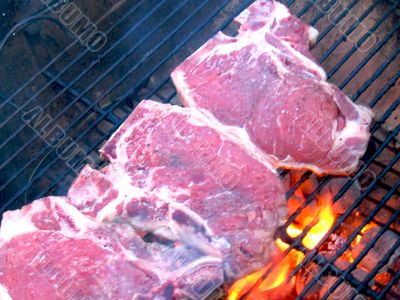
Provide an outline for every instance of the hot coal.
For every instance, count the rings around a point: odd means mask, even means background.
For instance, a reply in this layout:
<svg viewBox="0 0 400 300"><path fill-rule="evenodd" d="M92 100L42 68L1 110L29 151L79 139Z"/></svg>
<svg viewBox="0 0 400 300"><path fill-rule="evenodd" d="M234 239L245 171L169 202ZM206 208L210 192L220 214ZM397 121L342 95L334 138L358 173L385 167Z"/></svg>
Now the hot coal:
<svg viewBox="0 0 400 300"><path fill-rule="evenodd" d="M347 283L346 282L342 282L337 288L333 290L333 292L329 294L327 299L331 300L335 300L339 299L348 300L353 298L351 297L356 295L356 299L359 300L366 300L367 298L363 296L358 294L356 290ZM332 286L338 279L338 277L334 276L327 276L324 281L324 283L319 292L319 295L321 299L328 291Z"/></svg>
<svg viewBox="0 0 400 300"><path fill-rule="evenodd" d="M387 255L390 250L394 245L399 238L399 236L391 231L385 231L381 237L377 241L373 248L371 248L360 262L359 265L366 270L371 271L377 264L380 261ZM375 238L380 229L377 225L374 227L370 228L363 234L359 243L352 248L351 252L353 257L356 258ZM396 253L392 256L396 257L400 255L400 249L397 249Z"/></svg>

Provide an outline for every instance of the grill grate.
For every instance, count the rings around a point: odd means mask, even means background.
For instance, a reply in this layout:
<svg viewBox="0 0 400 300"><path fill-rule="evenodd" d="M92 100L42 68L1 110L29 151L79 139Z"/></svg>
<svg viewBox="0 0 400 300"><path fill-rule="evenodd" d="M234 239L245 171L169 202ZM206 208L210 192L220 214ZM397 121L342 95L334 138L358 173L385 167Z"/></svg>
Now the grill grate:
<svg viewBox="0 0 400 300"><path fill-rule="evenodd" d="M2 134L0 145L0 213L6 210L18 208L34 199L51 194L64 194L80 168L87 162L101 166L102 162L96 152L104 141L115 131L142 98L151 98L167 103L176 101L176 94L169 76L172 69L218 31L227 29L235 16L253 1L223 0L182 1L164 0L135 1L113 0L112 5L92 14L104 14L92 18L108 38L106 47L97 53L91 52L69 33L67 28L42 29L39 44L28 32L20 33L0 43L0 81L2 85L0 92L0 127ZM393 204L399 196L400 174L398 142L400 127L397 117L399 110L399 53L400 23L398 13L400 4L396 1L295 1L282 1L300 18L319 29L320 33L314 52L326 70L330 80L346 91L353 101L365 104L375 109L377 117L371 131L373 135L371 139L372 151L364 157L363 163L334 196L334 202L339 201L370 168L377 175L372 184L361 189L361 193L338 219L323 240L311 251L300 244L311 225L298 238L290 238L285 231L296 218L334 178L330 176L320 179L317 187L307 198L298 211L291 215L277 235L291 245L284 254L293 249L303 252L306 258L291 274L291 278L312 262L322 267L296 298L305 299L307 294L323 275L334 274L337 279L321 298L326 300L344 281L354 289L350 300L361 294L373 299L400 298L391 289L399 280L399 273L393 275L391 280L383 286L369 284L400 246L399 237L380 262L361 280L354 277L352 272L385 232L390 231L399 236L399 220L400 207ZM69 164L62 154L69 151L67 142L63 147L50 145L43 135L35 133L21 117L39 106L49 118L48 129L57 124L82 152ZM342 247L329 259L317 251L367 201L372 209L361 213L361 223L355 227ZM364 227L371 221L380 226L378 234L346 269L342 270L334 262L341 257ZM24 43L20 51L25 54L26 73L15 67L15 45ZM311 173L307 171L287 193L287 198L291 197L299 186L311 177ZM377 39L367 51L359 50L372 37ZM50 13L42 7L33 16L46 16ZM288 171L281 171L281 177L286 178L292 174ZM382 211L390 212L388 218L382 218ZM266 278L273 268L273 264L261 279ZM359 33L365 24L367 32ZM384 194L374 195L383 190Z"/></svg>

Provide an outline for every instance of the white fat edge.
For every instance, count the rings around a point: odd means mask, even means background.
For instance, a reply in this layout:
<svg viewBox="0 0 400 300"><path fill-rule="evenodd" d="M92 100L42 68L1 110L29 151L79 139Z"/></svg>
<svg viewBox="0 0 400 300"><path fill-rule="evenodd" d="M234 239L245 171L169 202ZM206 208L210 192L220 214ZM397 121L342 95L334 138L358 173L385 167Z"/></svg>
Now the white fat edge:
<svg viewBox="0 0 400 300"><path fill-rule="evenodd" d="M334 144L336 142L338 137L337 126L338 122L337 119L334 119L332 125L331 137Z"/></svg>
<svg viewBox="0 0 400 300"><path fill-rule="evenodd" d="M259 56L267 52L276 65L279 73L283 74L288 72L287 68L282 63L276 53L281 53L280 49L276 48L270 44L266 43L264 37L270 26L274 20L274 18L270 18L270 24L266 24L263 28L264 30L251 31L251 33L242 33L234 43L218 44L207 52L204 48L208 45L208 42L190 56L187 60L196 58L197 64L200 64L209 58L215 55L224 55L229 54L235 51L239 51L243 48L249 45L257 45L250 60L256 61ZM192 102L190 106L194 107L192 99L186 99L188 94L191 89L185 82L186 75L179 67L173 71L171 75L173 81L180 95L185 96L185 100L188 102ZM278 5L278 8L273 12L278 11L275 19L280 20L289 16L290 14L284 5ZM229 40L233 38L227 36L221 32L219 32L211 39L215 39L217 38L221 40L227 39ZM256 50L261 47L263 51L258 51Z"/></svg>
<svg viewBox="0 0 400 300"><path fill-rule="evenodd" d="M34 232L38 230L36 226L31 222L32 215L43 210L47 209L44 203L39 199L26 206L21 209L12 211L8 211L3 214L3 218L2 223L0 227L0 239L5 243L9 241L13 238L20 235Z"/></svg>
<svg viewBox="0 0 400 300"><path fill-rule="evenodd" d="M373 111L369 107L361 105L358 105L353 102L349 99L350 102L354 105L358 112L359 116L359 120L358 120L361 126L369 133L369 127L371 123L374 116Z"/></svg>
<svg viewBox="0 0 400 300"><path fill-rule="evenodd" d="M168 104L169 107L168 110L164 106L164 115L169 115L175 113L185 118L184 119L182 123L178 123L183 125L203 126L204 128L205 124L202 121L195 118L193 118L193 111L197 111L197 109L193 109L191 106L183 107L176 105L172 105ZM179 138L186 138L187 136L182 135L178 132L175 132L175 136ZM178 129L173 125L171 126L175 129Z"/></svg>
<svg viewBox="0 0 400 300"><path fill-rule="evenodd" d="M146 116L145 116L135 122L128 125L126 125L125 131L116 142L116 155L117 159L113 161L114 166L115 165L119 165L121 161L122 162L124 163L130 160L126 152L126 145L125 141L136 129L141 127L142 123L146 121L147 120ZM122 126L114 133L114 135L120 130L121 130ZM134 111L132 114L136 113ZM111 138L108 140L111 141Z"/></svg>
<svg viewBox="0 0 400 300"><path fill-rule="evenodd" d="M159 170L165 169L167 167L165 166L161 166L159 167L152 167L152 168L148 170L148 174L145 180L145 190L149 193L152 191L150 190L154 184L154 174Z"/></svg>
<svg viewBox="0 0 400 300"><path fill-rule="evenodd" d="M64 200L64 198L58 198L54 201L51 201L51 206L53 211L55 211L55 206L57 206L61 208L68 216L72 218L74 224L82 233L87 231L88 228L96 227L97 223L93 220L90 219L75 207ZM69 232L65 230L67 228L62 228L62 231L67 237ZM71 230L70 234L76 236L76 232Z"/></svg>
<svg viewBox="0 0 400 300"><path fill-rule="evenodd" d="M370 134L366 127L361 125L359 120L346 120L346 122L345 126L340 132L336 133L336 138L333 146L333 150L341 146L341 145L345 143L346 139L352 138L353 137L364 138L368 140Z"/></svg>
<svg viewBox="0 0 400 300"><path fill-rule="evenodd" d="M87 186L89 185L84 184L83 190L83 192L81 188L75 188L76 183L80 180L86 181L86 179L97 175L92 173L94 173L100 172L95 169L94 169L89 165L85 165L75 179L70 188L68 192L68 196L71 201L74 205L80 206L81 205L85 205L88 199L87 197L81 197L81 194L87 192ZM91 189L90 194L93 194Z"/></svg>
<svg viewBox="0 0 400 300"><path fill-rule="evenodd" d="M314 45L315 44L318 37L319 33L317 29L309 25L308 24L309 28L308 33L310 43Z"/></svg>
<svg viewBox="0 0 400 300"><path fill-rule="evenodd" d="M239 37L235 43L229 44L220 44L218 45L208 53L208 57L211 57L215 55L226 55L236 51L239 51L245 47L251 45L255 46L252 51L252 55L249 60L249 64L252 61L256 63L258 58L263 54L267 53L277 67L278 72L282 77L285 73L289 73L287 69L279 58L277 53L281 53L281 50L268 43L265 42L265 35L268 30L260 30L249 33L245 33Z"/></svg>
<svg viewBox="0 0 400 300"><path fill-rule="evenodd" d="M368 128L373 116L372 111L367 107L360 105L358 105L353 102L346 96L348 104L352 105L354 109L358 112L359 118L351 120L345 118L345 127L338 133L336 129L337 121L335 120L336 124L334 124L333 128L332 137L334 141L333 150L341 146L347 138L354 137L362 137L368 140L370 136L369 128ZM325 82L321 81L320 83L326 92L331 95L334 101L337 101L333 93L332 84ZM351 167L347 169L352 169Z"/></svg>
<svg viewBox="0 0 400 300"><path fill-rule="evenodd" d="M186 78L186 74L183 70L179 69L176 69L171 75L171 77L177 91L177 93L180 97L181 99L180 100L185 103L185 106L190 107L197 109L199 109L196 102L191 96L190 94L191 90L190 86L188 85L185 79Z"/></svg>
<svg viewBox="0 0 400 300"><path fill-rule="evenodd" d="M326 74L324 70L317 64L299 52L294 49L289 43L281 39L280 39L291 52L294 55L304 63L305 67L314 66L315 70L319 73L324 80L326 80ZM279 2L274 2L275 8L271 14L272 17L269 24L264 27L269 28L273 21L278 22L291 16L291 14L289 10L286 6ZM315 42L317 37L319 33L314 27L307 25L309 27L308 32L310 41ZM263 37L268 30L263 32ZM264 40L260 45L265 44ZM254 32L250 33L254 35Z"/></svg>
<svg viewBox="0 0 400 300"><path fill-rule="evenodd" d="M199 267L212 264L213 265L221 265L222 267L223 261L221 258L219 258L212 256L206 255L208 256L203 256L191 262L183 268L179 269L179 273L181 276L183 275L191 272ZM221 268L221 279L223 279L223 273Z"/></svg>
<svg viewBox="0 0 400 300"><path fill-rule="evenodd" d="M277 21L279 22L280 21L291 16L291 14L288 8L280 2L274 1L275 7L275 8L272 13L272 14L276 20Z"/></svg>
<svg viewBox="0 0 400 300"><path fill-rule="evenodd" d="M361 122L369 125L372 119L373 115L373 114L372 110L368 107L354 103L346 94L346 99L348 103L349 104L353 106L355 110L359 113L360 118L359 122ZM328 82L324 81L320 81L320 84L328 94L330 94L335 102L336 102L336 97L334 97L334 94L333 87L337 87L336 86Z"/></svg>
<svg viewBox="0 0 400 300"><path fill-rule="evenodd" d="M300 52L296 50L291 46L289 42L281 39L280 40L282 43L291 53L294 56L308 69L312 68L314 70L320 75L321 79L321 80L326 81L327 77L326 73L322 67L317 63L312 60Z"/></svg>
<svg viewBox="0 0 400 300"><path fill-rule="evenodd" d="M190 230L181 230L188 226L178 224L177 222L173 221L172 216L173 212L177 210L181 210L182 211L196 221L197 223L202 225L205 229L206 234L211 237L213 236L213 231L208 225L207 221L195 212L182 203L170 202L169 207L169 226L174 234L191 246L202 251L207 254L217 257L221 257L221 253L216 249L210 245L210 244L198 239L195 234L191 234Z"/></svg>
<svg viewBox="0 0 400 300"><path fill-rule="evenodd" d="M123 171L118 173L116 172L111 174L117 174L113 181L114 183L113 188L118 190L118 197L103 208L97 213L96 220L99 222L110 221L118 217L117 206L121 204L125 204L130 201L134 198L139 198L148 196L155 192L153 192L146 188L141 188L131 185L131 178ZM164 229L169 225L163 221L157 222L153 220L148 222L144 222L141 220L136 220L133 218L128 218L123 220L130 224L129 225L134 227L153 232L157 232L164 237L168 238L172 238L172 236L167 229ZM157 205L161 206L162 202L161 200ZM153 169L149 171L151 173L156 170ZM147 177L151 179L151 176Z"/></svg>
<svg viewBox="0 0 400 300"><path fill-rule="evenodd" d="M170 203L175 201L173 200L182 195L190 197L191 195L190 190L183 188L179 188L175 191L171 191L169 187L165 186L163 186L158 189L153 191L152 193L154 193L158 198L167 203Z"/></svg>
<svg viewBox="0 0 400 300"><path fill-rule="evenodd" d="M8 292L7 288L0 283L0 300L13 300L13 299Z"/></svg>
<svg viewBox="0 0 400 300"><path fill-rule="evenodd" d="M212 49L208 51L203 51L203 49L208 43L204 44L201 48L191 55L188 59L195 55L198 63L201 63L208 58L214 55L225 55L239 50L248 45L257 45L256 49L261 48L261 51L255 51L251 59L255 60L262 54L267 52L274 62L280 74L288 73L287 69L276 54L277 53L281 53L281 50L265 42L265 35L268 31L271 35L275 35L269 29L271 25L274 21L278 22L290 16L291 15L286 6L278 2L275 2L275 8L268 19L268 23L263 28L256 31L248 31L242 32L234 43L222 44L218 44ZM191 107L197 107L189 94L191 89L186 85L185 80L186 75L179 67L172 72L171 76L178 92ZM323 80L327 79L326 73L321 66L292 47L289 42L279 39L283 44L306 68L310 68L310 66L318 73ZM315 40L318 35L318 31L309 25L309 37L311 41ZM231 37L225 35L220 31L213 39L218 37L222 39ZM238 20L242 17L247 18L248 10L246 10L236 18ZM256 2L254 6L258 5Z"/></svg>
<svg viewBox="0 0 400 300"><path fill-rule="evenodd" d="M116 144L118 145L122 139L123 140L126 137L130 135L133 129L138 127L146 118L143 118L135 122L128 125L127 125L130 120L130 118L132 118L135 111L139 106L143 107L150 106L151 108L151 104L148 102L155 102L153 101L149 101L143 100L136 108L127 118L110 137L106 143L102 147L99 152L102 152L104 148L109 142L113 140L119 131L125 129L125 133L117 140Z"/></svg>
<svg viewBox="0 0 400 300"><path fill-rule="evenodd" d="M114 163L116 165L120 165L120 162L125 163L129 161L129 158L126 151L126 146L125 139L132 135L133 130L137 129L136 128L136 123L131 125L133 126L126 129L125 132L119 139L116 143L116 156L117 158Z"/></svg>
<svg viewBox="0 0 400 300"><path fill-rule="evenodd" d="M23 207L23 210L10 211L5 213L2 225L0 228L0 238L2 242L7 242L19 235L40 231L48 231L38 229L31 220L32 216L37 213L47 209L45 203L40 199L35 201L29 206L29 210L25 212ZM96 223L80 212L77 208L66 202L64 197L50 197L51 210L56 213L55 207L58 206L73 220L74 224L80 231L79 233L73 230L69 230L63 227L61 232L65 236L76 237L83 234L90 227L95 227Z"/></svg>
<svg viewBox="0 0 400 300"><path fill-rule="evenodd" d="M124 246L119 242L118 243L119 245L122 250L120 253L118 250L119 257L121 257L124 261L126 260L135 262L140 260L135 254L133 251L131 251ZM110 259L114 259L115 258L113 254L110 258Z"/></svg>
<svg viewBox="0 0 400 300"><path fill-rule="evenodd" d="M357 105L355 104L359 112L363 122L368 123L368 125L371 123L372 119L374 116L373 111L369 107L362 105ZM352 101L350 102L354 104Z"/></svg>
<svg viewBox="0 0 400 300"><path fill-rule="evenodd" d="M342 169L324 169L320 168L313 164L307 163L303 163L294 161L290 161L287 157L285 160L281 160L276 162L277 167L280 168L288 169L303 170L309 170L316 174L316 175L320 175L323 176L327 174L334 175L344 175L352 171L354 166L350 166Z"/></svg>
<svg viewBox="0 0 400 300"><path fill-rule="evenodd" d="M223 32L219 32L204 44L190 56L187 60L193 60L195 59L197 64L200 64L210 57L210 53L216 52L214 50L220 46L225 45L230 46L228 45L232 45L231 43L225 44L218 44L213 48L209 50L206 50L207 46L216 39L223 43L225 41L231 41L233 38L224 34Z"/></svg>
<svg viewBox="0 0 400 300"><path fill-rule="evenodd" d="M267 52L274 62L278 67L278 71L284 72L288 72L286 67L285 67L275 53L281 53L280 49L276 48L265 42L265 34L268 32L273 35L275 34L269 30L270 24L266 24L263 28L256 31L251 31L245 32L240 36L235 44L219 45L214 49L219 54L228 54L235 50L238 50L248 45L254 44L259 48L261 48L259 55ZM278 38L282 43L290 52L294 56L307 68L312 68L318 73L323 80L327 80L327 76L323 68L309 58L293 48L290 43L282 39ZM276 1L276 7L272 14L275 18L275 21L279 22L281 20L290 16L290 13L286 7ZM318 31L309 25L309 37L310 41L314 41L318 35ZM268 19L272 24L271 20L274 21L274 18Z"/></svg>
<svg viewBox="0 0 400 300"><path fill-rule="evenodd" d="M133 218L126 218L121 220L136 229L139 229L145 231L151 232L170 240L177 240L177 236L173 233L169 227L169 222L164 221L160 221L148 220L150 221L137 220Z"/></svg>
<svg viewBox="0 0 400 300"><path fill-rule="evenodd" d="M217 39L218 39L223 42L225 40L232 40L232 37L226 35L222 32L220 31L215 34L215 35L202 45L196 50L188 57L184 60L187 61L189 60L194 61L194 60L199 64L209 57L209 55L210 51L208 51L204 48L207 48L211 42L212 42ZM181 67L183 63L179 65L172 71L171 76L171 77L174 82L174 75L178 72L182 72ZM177 85L176 88L178 87Z"/></svg>
<svg viewBox="0 0 400 300"><path fill-rule="evenodd" d="M274 20L278 21L278 22L290 16L291 15L289 9L284 5L279 2L274 1L274 9L271 13L267 15L263 15L264 20L268 20L269 24L268 25L272 24ZM258 3L261 1L257 1L252 4L235 18L236 19L234 20L240 24L244 23L240 20L244 19L245 20L249 19L250 11L250 7L255 7L259 12L261 16L263 8L259 6L261 5Z"/></svg>
<svg viewBox="0 0 400 300"><path fill-rule="evenodd" d="M253 143L245 129L235 126L225 125L215 118L213 114L207 110L203 109L191 109L191 113L192 119L196 119L203 124L200 126L207 126L211 128L217 132L224 139L235 144L245 151L249 156L265 165L272 173L277 174L276 170L272 163L275 159L271 156L267 154L260 148Z"/></svg>
<svg viewBox="0 0 400 300"><path fill-rule="evenodd" d="M110 220L117 216L118 212L117 211L117 206L128 201L130 201L134 198L138 198L146 196L146 192L142 189L131 184L131 178L123 171L118 173L114 172L110 174L115 175L113 179L113 189L118 190L118 197L109 203L98 212L96 218L97 221L101 222L105 220Z"/></svg>
<svg viewBox="0 0 400 300"><path fill-rule="evenodd" d="M291 15L286 6L278 2L275 2L275 9L271 14L271 18L268 19L269 23L262 27L264 28L254 31L246 31L240 36L235 44L239 50L240 49L249 44L254 44L261 48L260 54L267 52L274 62L278 67L278 71L288 72L287 69L276 55L276 53L281 53L280 50L265 42L265 34L268 32L273 35L275 34L268 29L274 21L279 23L281 20L286 18ZM312 60L293 48L290 43L282 39L278 38L282 43L305 67L310 68L310 65L320 75L323 80L327 79L326 74L322 67ZM226 50L217 49L218 54L226 54L234 51L232 45L221 45L216 48L223 48L225 46ZM308 31L310 41L314 42L318 35L318 31L310 25Z"/></svg>

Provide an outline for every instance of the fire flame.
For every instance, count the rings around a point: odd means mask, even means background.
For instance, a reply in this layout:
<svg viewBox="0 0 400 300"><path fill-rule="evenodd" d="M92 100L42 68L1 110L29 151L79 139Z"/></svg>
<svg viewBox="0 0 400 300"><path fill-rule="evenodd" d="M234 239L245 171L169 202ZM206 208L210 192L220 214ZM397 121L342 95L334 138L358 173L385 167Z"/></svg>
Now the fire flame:
<svg viewBox="0 0 400 300"><path fill-rule="evenodd" d="M235 282L229 291L227 300L236 300L246 294L248 299L256 299L269 298L268 293L275 289L283 287L287 290L291 290L295 283L295 278L287 282L290 273L304 258L304 254L294 249L292 249L287 255L280 259L279 263L257 288L250 291L255 284L263 275L267 270L269 266L266 266L255 272ZM287 229L287 233L290 237L294 238L300 235L307 226L315 222L302 241L303 245L309 249L313 249L317 245L330 229L334 222L335 218L332 207L332 200L330 195L317 198L317 203L318 207L316 211L306 210L304 215L300 214L293 224L289 225ZM276 244L282 253L290 247L284 242L280 239L276 239Z"/></svg>
<svg viewBox="0 0 400 300"><path fill-rule="evenodd" d="M264 293L274 289L284 284L287 279L289 274L291 270L295 266L295 262L293 258L296 257L295 250L291 250L294 252L286 256L279 262L278 266L274 268L270 274L265 278L255 291L251 291L247 299L259 299ZM227 300L236 300L238 299L251 290L251 289L256 283L263 275L267 271L269 266L266 266L255 272L237 281L231 288ZM292 285L294 282L292 279Z"/></svg>
<svg viewBox="0 0 400 300"><path fill-rule="evenodd" d="M326 234L329 231L333 224L335 219L333 212L332 205L332 201L330 195L328 195L319 198L317 202L320 208L316 215L313 219L317 218L317 223L310 229L302 241L303 245L309 249L313 249ZM291 224L287 229L287 233L290 237L294 238L300 235L303 231L311 222L306 223L308 224Z"/></svg>
<svg viewBox="0 0 400 300"><path fill-rule="evenodd" d="M372 228L376 227L376 225L372 223L369 223L363 227L360 233L355 238L352 244L352 247L354 247L360 243L362 238L362 235L366 232ZM344 254L346 254L348 259L350 263L354 262L354 259L351 253L351 251L348 251Z"/></svg>

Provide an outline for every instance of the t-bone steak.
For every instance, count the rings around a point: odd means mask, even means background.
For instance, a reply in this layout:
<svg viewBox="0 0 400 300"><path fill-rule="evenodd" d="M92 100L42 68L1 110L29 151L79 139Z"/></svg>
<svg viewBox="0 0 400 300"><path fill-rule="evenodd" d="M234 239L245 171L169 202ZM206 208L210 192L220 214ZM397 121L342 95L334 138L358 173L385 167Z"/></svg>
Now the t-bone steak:
<svg viewBox="0 0 400 300"><path fill-rule="evenodd" d="M344 174L354 171L360 158L366 149L369 138L369 125L371 121L371 113L368 108L355 104L337 87L327 82L324 70L316 63L309 50L309 45L314 42L317 36L317 31L290 14L286 6L274 1L258 0L234 20L241 25L237 36L232 37L220 32L211 39L173 71L172 78L184 105L197 109L209 118L227 125L233 139L249 144L252 142L268 156L276 167L295 168L307 168L317 173Z"/></svg>
<svg viewBox="0 0 400 300"><path fill-rule="evenodd" d="M172 241L161 243L156 240L147 244L130 225L121 223L100 223L78 211L65 197L49 197L36 201L20 210L5 213L0 234L0 299L5 300L13 299L18 300L133 300L149 300L156 299L163 300L189 298L200 299L208 283L219 284L223 282L222 260L205 255L197 250L181 244L177 244Z"/></svg>
<svg viewBox="0 0 400 300"><path fill-rule="evenodd" d="M201 114L196 110L144 100L139 105L101 150L102 155L111 163L99 171L86 166L73 184L68 195L72 202L79 210L101 222L110 221L126 222L138 230L147 231L171 240L178 240L210 256L221 259L224 263L224 269L227 280L231 280L258 269L267 262L274 248L273 234L286 216L286 205L283 188L276 172L267 162L262 163L239 146L229 140Z"/></svg>

